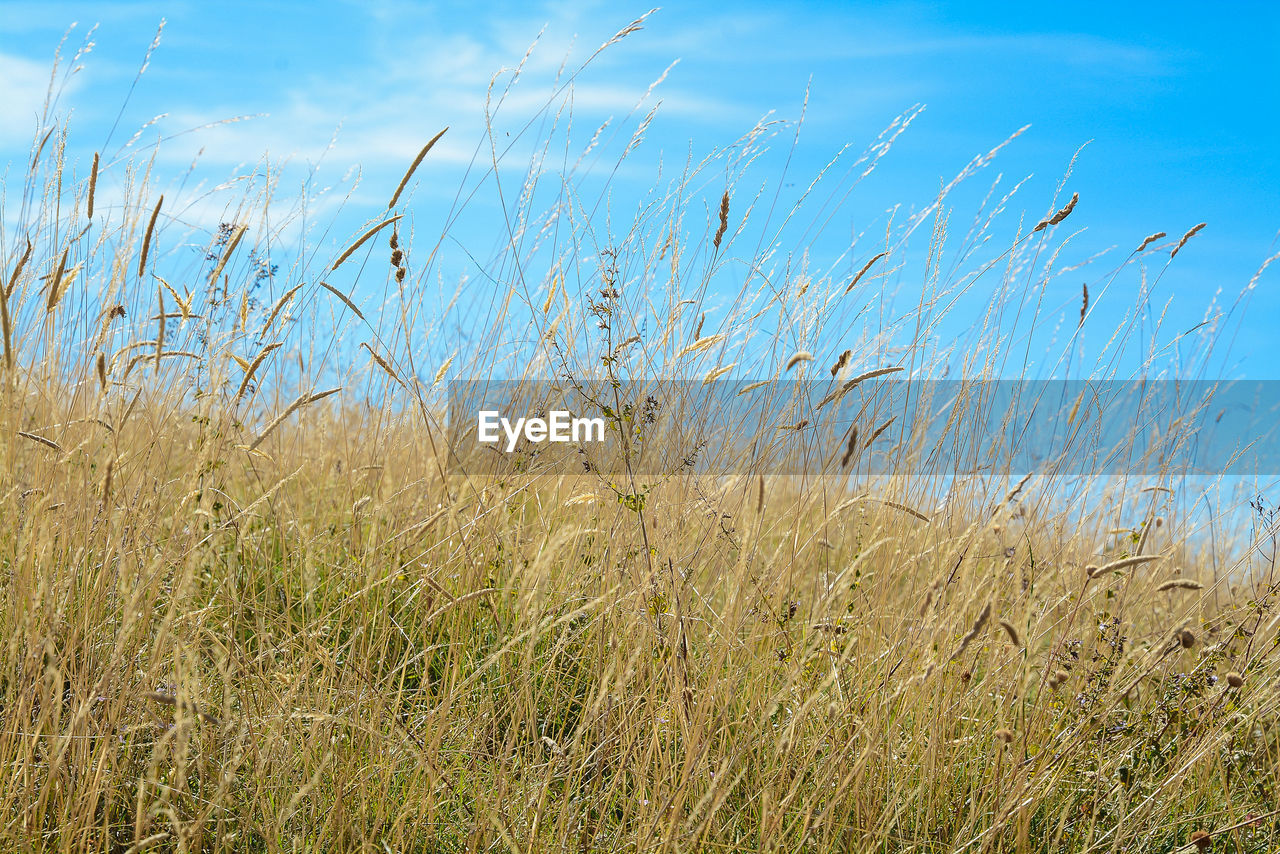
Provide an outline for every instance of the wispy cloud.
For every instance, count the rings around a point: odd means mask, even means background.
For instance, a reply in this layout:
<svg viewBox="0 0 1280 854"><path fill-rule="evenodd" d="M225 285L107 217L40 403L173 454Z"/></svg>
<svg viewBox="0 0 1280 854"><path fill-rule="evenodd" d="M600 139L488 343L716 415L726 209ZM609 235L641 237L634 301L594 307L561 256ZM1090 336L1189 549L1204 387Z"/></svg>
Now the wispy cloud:
<svg viewBox="0 0 1280 854"><path fill-rule="evenodd" d="M577 14L568 7L550 10L564 17L547 21L544 34L530 53L530 36L540 25L535 17L465 32L450 32L404 25L399 4L374 4L369 11L380 22L370 43L352 46L361 60L328 74L320 65L303 77L283 78L264 115L247 122L218 123L246 110L225 100L209 104L207 94L172 92L161 129L169 136L199 127L205 129L176 138L160 152L167 161L188 161L201 148L206 163L236 164L255 161L264 155L317 159L340 126L337 144L330 156L376 169L387 160L402 161L445 124L453 130L431 157L437 163L466 163L483 134L486 109L502 99L498 121L505 136L537 117L569 75L598 45L574 39L572 25ZM661 69L620 68L602 63L561 92L582 127L631 114ZM662 115L703 122L729 121L748 123L758 117L722 94L684 89L670 79L648 101L662 100ZM517 66L522 66L516 87L504 94ZM494 80L497 69L508 69Z"/></svg>
<svg viewBox="0 0 1280 854"><path fill-rule="evenodd" d="M3 87L0 99L0 149L15 149L31 141L33 133L38 125L49 86L50 72L48 65L8 54L0 53L0 83Z"/></svg>

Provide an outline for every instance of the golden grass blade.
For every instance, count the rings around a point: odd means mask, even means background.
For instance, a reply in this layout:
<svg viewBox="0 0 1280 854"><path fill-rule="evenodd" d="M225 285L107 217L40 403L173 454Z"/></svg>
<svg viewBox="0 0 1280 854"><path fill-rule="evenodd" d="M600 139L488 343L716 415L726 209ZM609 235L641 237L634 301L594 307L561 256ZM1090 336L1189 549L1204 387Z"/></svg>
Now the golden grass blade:
<svg viewBox="0 0 1280 854"><path fill-rule="evenodd" d="M1205 586L1201 583L1191 579L1174 579L1163 582L1156 588L1157 592L1164 592L1178 589L1193 590L1202 590Z"/></svg>
<svg viewBox="0 0 1280 854"><path fill-rule="evenodd" d="M1072 197L1066 205L1049 218L1038 223L1033 230L1033 233L1041 231L1049 226L1058 224L1066 218L1074 209L1079 199L1078 193L1073 193Z"/></svg>
<svg viewBox="0 0 1280 854"><path fill-rule="evenodd" d="M56 283L60 282L65 269L69 254L69 247L61 253L57 266L54 271L48 275L45 281L52 284L56 287Z"/></svg>
<svg viewBox="0 0 1280 854"><path fill-rule="evenodd" d="M437 385L446 375L454 360L454 356L450 355L440 367L435 376L433 381L433 385Z"/></svg>
<svg viewBox="0 0 1280 854"><path fill-rule="evenodd" d="M542 309L544 314L549 313L558 284L563 281L563 273L558 276L553 278L548 291L547 297Z"/></svg>
<svg viewBox="0 0 1280 854"><path fill-rule="evenodd" d="M13 368L12 341L11 324L8 309L8 298L6 294L0 294L0 332L3 338L3 352L6 369L11 372Z"/></svg>
<svg viewBox="0 0 1280 854"><path fill-rule="evenodd" d="M341 391L341 386L323 392L301 395L271 422L267 425L255 440L248 446L247 450L253 451L285 420L292 414L299 409Z"/></svg>
<svg viewBox="0 0 1280 854"><path fill-rule="evenodd" d="M873 257L868 261L864 265L853 278L850 283L846 288L844 292L846 295L857 285L860 280L876 262L888 255L889 251L883 251Z"/></svg>
<svg viewBox="0 0 1280 854"><path fill-rule="evenodd" d="M362 342L360 346L367 350L375 363L400 386L405 387L405 384L387 361L381 356L366 342Z"/></svg>
<svg viewBox="0 0 1280 854"><path fill-rule="evenodd" d="M838 358L836 362L831 366L830 371L832 377L836 377L838 373L846 367L851 359L852 353L852 349L846 349Z"/></svg>
<svg viewBox="0 0 1280 854"><path fill-rule="evenodd" d="M1166 232L1161 231L1152 234L1145 238L1135 252L1139 253L1143 252L1149 245L1158 240L1167 236Z"/></svg>
<svg viewBox="0 0 1280 854"><path fill-rule="evenodd" d="M160 355L163 350L166 328L164 297L163 290L157 285L158 298L159 300L159 319L157 325L157 332L155 354L155 371L158 372L161 355ZM128 374L128 370L126 370L126 377Z"/></svg>
<svg viewBox="0 0 1280 854"><path fill-rule="evenodd" d="M810 351L798 351L789 358L785 365L784 372L788 372L794 367L799 364L813 361L814 357Z"/></svg>
<svg viewBox="0 0 1280 854"><path fill-rule="evenodd" d="M2 296L7 300L13 294L20 276L31 256L33 249L33 245L29 237L26 241L26 249L11 274Z"/></svg>
<svg viewBox="0 0 1280 854"><path fill-rule="evenodd" d="M236 228L233 235L219 259L215 267L211 272L209 276L209 282L212 286L216 282L247 230L247 226L241 225Z"/></svg>
<svg viewBox="0 0 1280 854"><path fill-rule="evenodd" d="M237 521L248 517L254 510L270 500L289 482L302 472L305 466L300 466L291 473L283 477L269 489L249 504L241 509L232 517L223 523L223 527L228 527Z"/></svg>
<svg viewBox="0 0 1280 854"><path fill-rule="evenodd" d="M115 458L110 458L107 462L101 486L102 503L106 505L109 500L112 486Z"/></svg>
<svg viewBox="0 0 1280 854"><path fill-rule="evenodd" d="M961 640L959 646L949 659L953 662L962 655L973 641L977 638L990 616L992 607L990 602L987 602L983 609L975 620L970 630Z"/></svg>
<svg viewBox="0 0 1280 854"><path fill-rule="evenodd" d="M867 380L904 371L905 368L898 366L892 366L869 371L851 379L844 386L850 389Z"/></svg>
<svg viewBox="0 0 1280 854"><path fill-rule="evenodd" d="M430 140L424 146L413 161L398 185L387 206L388 209L394 208L399 198L412 176L427 154L449 128L446 126Z"/></svg>
<svg viewBox="0 0 1280 854"><path fill-rule="evenodd" d="M388 225L396 222L402 218L404 214L398 214L382 221L369 229L363 234L338 257L329 270L335 270L340 266L361 246Z"/></svg>
<svg viewBox="0 0 1280 854"><path fill-rule="evenodd" d="M343 387L339 386L328 390L312 394L306 401L307 405L314 403L333 395L341 391Z"/></svg>
<svg viewBox="0 0 1280 854"><path fill-rule="evenodd" d="M193 300L193 296L189 295L185 301L183 299L167 280L157 275L152 275L167 289L178 305L180 310L180 317L185 321L191 319L191 304Z"/></svg>
<svg viewBox="0 0 1280 854"><path fill-rule="evenodd" d="M44 147L47 143L57 126L53 127L50 127L43 135L33 157L33 162L39 162Z"/></svg>
<svg viewBox="0 0 1280 854"><path fill-rule="evenodd" d="M677 360L685 356L713 346L724 340L726 336L723 332L717 334L700 338L684 348L675 355Z"/></svg>
<svg viewBox="0 0 1280 854"><path fill-rule="evenodd" d="M345 294L336 288L321 280L319 284L342 301L346 307L350 310L362 321L365 319L363 314L351 299Z"/></svg>
<svg viewBox="0 0 1280 854"><path fill-rule="evenodd" d="M874 370L866 372L847 381L837 390L830 393L819 403L816 409L820 409L829 404L837 402L858 385L865 381L887 375L904 371L905 369L899 366L893 366Z"/></svg>
<svg viewBox="0 0 1280 854"><path fill-rule="evenodd" d="M152 212L145 232L137 270L137 276L140 280L145 272L150 247L154 231L159 213L164 200L163 194L158 200Z"/></svg>
<svg viewBox="0 0 1280 854"><path fill-rule="evenodd" d="M185 315L180 311L176 312L167 312L162 315L157 313L150 316L150 320L198 320L204 320L203 315L193 313Z"/></svg>
<svg viewBox="0 0 1280 854"><path fill-rule="evenodd" d="M95 199L99 168L99 152L94 153L88 189L87 200L87 219L92 220L94 212Z"/></svg>
<svg viewBox="0 0 1280 854"><path fill-rule="evenodd" d="M1000 620L999 624L1009 638L1012 644L1016 647L1021 647L1021 641L1016 627L1010 622L1006 620Z"/></svg>
<svg viewBox="0 0 1280 854"><path fill-rule="evenodd" d="M61 453L64 449L56 442L43 436L23 431L17 431L17 435L40 444L48 448Z"/></svg>
<svg viewBox="0 0 1280 854"><path fill-rule="evenodd" d="M69 248L64 250L60 257L57 267L49 279L49 289L46 302L46 313L51 313L56 306L60 295L60 287L62 283L69 252ZM80 265L72 271L72 279L78 270Z"/></svg>
<svg viewBox="0 0 1280 854"><path fill-rule="evenodd" d="M726 189L722 196L719 209L719 221L717 230L714 236L713 243L714 249L718 251L727 228L727 220L730 198L728 189Z"/></svg>
<svg viewBox="0 0 1280 854"><path fill-rule="evenodd" d="M1170 257L1171 261L1193 236L1194 236L1206 226L1207 222L1201 222L1186 232L1172 251Z"/></svg>
<svg viewBox="0 0 1280 854"><path fill-rule="evenodd" d="M285 306L302 287L304 283L300 283L288 291L276 302L262 328L263 336L269 330L273 322Z"/></svg>
<svg viewBox="0 0 1280 854"><path fill-rule="evenodd" d="M245 374L240 384L234 397L234 401L239 401L250 383L254 375L265 359L273 352L282 346L282 342L275 342L265 347L248 365L245 369Z"/></svg>
<svg viewBox="0 0 1280 854"><path fill-rule="evenodd" d="M709 372L704 378L702 384L707 385L730 371L738 364L735 362L715 369Z"/></svg>
<svg viewBox="0 0 1280 854"><path fill-rule="evenodd" d="M868 447L874 443L876 439L886 431L893 424L897 417L896 415L891 417L879 427L874 430L867 440L863 447Z"/></svg>
<svg viewBox="0 0 1280 854"><path fill-rule="evenodd" d="M1109 572L1118 571L1162 559L1161 555L1137 555L1115 560L1098 567L1092 567L1087 570L1089 578L1095 578Z"/></svg>
<svg viewBox="0 0 1280 854"><path fill-rule="evenodd" d="M858 445L859 432L856 425L850 428L849 435L846 445L845 451L840 462L841 468L846 468L856 452Z"/></svg>
<svg viewBox="0 0 1280 854"><path fill-rule="evenodd" d="M60 281L50 290L49 299L46 306L47 313L56 309L61 299L66 293L73 281L77 278L84 266L83 262L77 264L64 274Z"/></svg>
<svg viewBox="0 0 1280 854"><path fill-rule="evenodd" d="M880 503L892 508L898 510L925 522L931 521L930 517L926 514L899 502L887 499L879 499ZM875 436L874 434L867 444L874 440Z"/></svg>
<svg viewBox="0 0 1280 854"><path fill-rule="evenodd" d="M203 354L191 351L181 351L171 350L169 351L159 351L149 354L140 354L133 356L127 364L122 376L122 381L126 381L135 365L144 360L151 360L158 372L160 360L167 358L184 358L198 360L204 358Z"/></svg>

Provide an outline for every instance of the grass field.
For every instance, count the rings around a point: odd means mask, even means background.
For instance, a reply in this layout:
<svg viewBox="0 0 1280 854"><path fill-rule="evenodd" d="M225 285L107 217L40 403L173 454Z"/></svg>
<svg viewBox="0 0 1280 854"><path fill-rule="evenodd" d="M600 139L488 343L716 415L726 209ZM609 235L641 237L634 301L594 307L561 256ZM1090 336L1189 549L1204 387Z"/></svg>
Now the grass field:
<svg viewBox="0 0 1280 854"><path fill-rule="evenodd" d="M503 372L516 379L746 376L774 385L900 366L909 377L936 376L945 360L935 333L962 260L990 234L1002 246L979 284L1034 315L1043 269L1071 226L1070 186L1020 226L979 213L977 231L952 236L945 204L923 223L932 251L921 266L894 237L855 250L857 279L789 265L790 249L742 237L769 200L740 185L717 186L707 208L697 190L715 168L695 165L632 220L599 227L569 190L555 213L531 210L533 171L519 177L500 237L512 239L487 265L495 289L435 309L434 254L446 238L411 228L412 167L384 214L328 251L320 240L294 251L280 236L307 206L259 180L214 228L174 224L147 159L70 164L64 127L50 118L35 142L25 184L10 180L2 249L0 413L0 849L7 851L513 851L1270 852L1280 847L1280 699L1274 510L1260 501L1250 522L1206 537L1174 472L1120 479L1065 497L1050 475L947 479L920 468L922 449L897 444L890 475L771 475L746 465L726 476L674 471L650 483L579 470L468 478L446 459L441 404L446 381ZM996 309L973 329L960 376L978 380L1019 364L1026 346ZM874 336L827 350L903 264L924 296ZM1102 281L1157 276L1188 239L1174 233L1137 248ZM1096 312L1083 294L1080 320L1140 354L1141 300L1121 316ZM421 345L460 315L486 337L426 365ZM731 312L707 315L704 302L728 278L743 287ZM386 296L374 312L343 281Z"/></svg>

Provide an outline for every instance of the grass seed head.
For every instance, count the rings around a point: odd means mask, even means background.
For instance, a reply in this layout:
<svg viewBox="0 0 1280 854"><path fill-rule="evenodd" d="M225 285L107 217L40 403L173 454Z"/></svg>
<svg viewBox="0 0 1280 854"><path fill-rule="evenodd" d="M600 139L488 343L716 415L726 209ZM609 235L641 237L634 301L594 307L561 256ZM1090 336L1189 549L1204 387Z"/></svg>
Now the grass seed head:
<svg viewBox="0 0 1280 854"><path fill-rule="evenodd" d="M801 350L792 355L787 362L785 367L785 371L789 371L798 364L811 361L813 360L813 356L809 351Z"/></svg>
<svg viewBox="0 0 1280 854"><path fill-rule="evenodd" d="M1136 251L1140 253L1146 249L1150 244L1168 235L1166 232L1161 231L1152 234L1145 238Z"/></svg>
<svg viewBox="0 0 1280 854"><path fill-rule="evenodd" d="M713 245L716 250L720 249L721 242L727 229L727 219L729 208L729 192L726 188L722 197L719 210L719 223L713 241Z"/></svg>
<svg viewBox="0 0 1280 854"><path fill-rule="evenodd" d="M1204 585L1197 581L1190 579L1171 579L1160 584L1157 588L1157 592L1164 592L1178 589L1193 590L1199 590L1203 589Z"/></svg>
<svg viewBox="0 0 1280 854"><path fill-rule="evenodd" d="M1186 232L1172 251L1170 255L1170 260L1172 260L1191 238L1206 226L1207 223L1201 222L1190 229Z"/></svg>
<svg viewBox="0 0 1280 854"><path fill-rule="evenodd" d="M1017 630L1008 620L1000 620L999 624L1008 636L1012 644L1016 647L1021 647L1021 642Z"/></svg>

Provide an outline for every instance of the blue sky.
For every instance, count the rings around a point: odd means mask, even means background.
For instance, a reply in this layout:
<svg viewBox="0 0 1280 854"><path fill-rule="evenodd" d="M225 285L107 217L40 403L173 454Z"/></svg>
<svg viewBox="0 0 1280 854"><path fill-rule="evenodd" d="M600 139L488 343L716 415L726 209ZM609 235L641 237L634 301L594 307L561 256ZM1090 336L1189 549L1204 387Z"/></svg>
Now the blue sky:
<svg viewBox="0 0 1280 854"><path fill-rule="evenodd" d="M1234 3L1227 13L1192 3L874 3L673 4L654 13L644 27L598 57L575 85L575 109L584 126L613 115L621 128L633 127L656 98L663 100L638 157L617 178L616 193L640 192L659 160L669 165L733 142L765 115L794 121L810 91L799 142L782 179L792 128L785 129L749 178L803 187L843 144L861 151L897 116L919 103L926 107L869 178L856 186L813 249L835 258L856 235L882 228L891 205L919 211L970 160L1030 124L978 178L948 200L964 227L997 172L1008 186L1031 176L1012 203L1009 238L1021 214L1033 222L1044 215L1075 152L1087 142L1064 189L1082 197L1070 223L1088 230L1072 244L1075 261L1113 245L1121 257L1154 230L1177 236L1200 220L1209 223L1161 280L1155 302L1173 299L1168 317L1185 327L1200 321L1211 298L1228 307L1266 259L1279 250L1280 212L1280 8L1271 3ZM539 40L498 128L518 134L527 114L544 101L566 56L573 67L649 5L618 3L492 3L481 16L462 3L0 2L0 163L13 179L23 168L59 40L77 22L63 55L70 56L94 23L93 45L58 105L73 112L70 154L83 171L93 151L115 152L140 130L133 152L165 135L156 160L157 186L172 194L196 156L206 188L263 159L287 160L282 188L316 167L317 185L338 188L317 203L318 213L344 194L359 165L360 179L330 240L337 246L381 206L421 144L446 124L452 129L419 172L414 201L420 222L447 206L483 136L483 103L492 74L519 62L535 38ZM1280 312L1280 269L1277 262L1231 319L1231 374L1280 378L1271 328ZM1078 313L1081 276L1065 278L1046 295L1050 312ZM207 230L217 225L219 201L194 198L174 213ZM498 239L471 222L458 245L475 252ZM162 17L164 33L138 86L130 88ZM982 311L982 294L967 295L955 322ZM632 108L668 67L667 76L638 114Z"/></svg>

